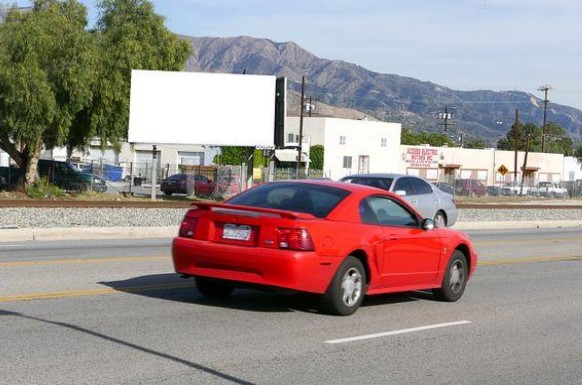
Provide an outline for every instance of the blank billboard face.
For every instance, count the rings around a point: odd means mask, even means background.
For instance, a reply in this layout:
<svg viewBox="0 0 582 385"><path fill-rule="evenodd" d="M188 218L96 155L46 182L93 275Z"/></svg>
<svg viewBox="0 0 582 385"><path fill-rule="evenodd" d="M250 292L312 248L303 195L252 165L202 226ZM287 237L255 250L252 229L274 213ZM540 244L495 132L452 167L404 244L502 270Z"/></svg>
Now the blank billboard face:
<svg viewBox="0 0 582 385"><path fill-rule="evenodd" d="M275 76L158 71L132 70L128 143L220 145L221 146L273 146L275 111Z"/></svg>

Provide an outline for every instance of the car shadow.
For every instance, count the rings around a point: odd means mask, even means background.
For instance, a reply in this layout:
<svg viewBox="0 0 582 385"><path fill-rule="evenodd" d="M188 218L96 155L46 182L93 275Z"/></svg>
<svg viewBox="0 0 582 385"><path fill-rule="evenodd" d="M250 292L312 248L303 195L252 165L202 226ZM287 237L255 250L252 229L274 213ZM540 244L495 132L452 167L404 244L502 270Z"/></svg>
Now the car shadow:
<svg viewBox="0 0 582 385"><path fill-rule="evenodd" d="M120 292L152 298L185 303L192 303L197 305L253 312L281 313L290 312L299 312L323 314L320 298L318 295L277 290L255 290L243 288L238 288L229 296L225 298L208 298L198 292L193 279L185 279L176 274L170 273L141 276L119 281L107 281L98 283ZM432 299L432 295L428 292L407 292L401 293L369 296L364 299L362 307L370 307Z"/></svg>
<svg viewBox="0 0 582 385"><path fill-rule="evenodd" d="M0 309L0 317L11 317L24 319L62 328L74 333L82 333L102 341L115 344L142 354L148 354L175 363L180 364L188 368L203 372L210 375L227 382L239 385L257 385L254 383L243 379L214 368L176 356L128 341L93 330L63 321L57 321L51 320L16 312Z"/></svg>

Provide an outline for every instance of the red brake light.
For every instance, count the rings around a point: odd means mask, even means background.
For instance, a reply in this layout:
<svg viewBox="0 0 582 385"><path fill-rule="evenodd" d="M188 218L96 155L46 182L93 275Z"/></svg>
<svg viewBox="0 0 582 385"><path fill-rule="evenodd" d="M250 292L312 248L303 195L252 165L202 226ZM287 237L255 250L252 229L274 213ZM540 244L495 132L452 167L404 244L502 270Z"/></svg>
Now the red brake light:
<svg viewBox="0 0 582 385"><path fill-rule="evenodd" d="M277 228L277 244L280 249L285 249L303 251L313 251L314 249L313 243L311 238L307 230L303 228Z"/></svg>
<svg viewBox="0 0 582 385"><path fill-rule="evenodd" d="M192 238L193 238L195 229L197 222L197 218L193 216L189 211L185 216L181 224L179 231L179 237Z"/></svg>

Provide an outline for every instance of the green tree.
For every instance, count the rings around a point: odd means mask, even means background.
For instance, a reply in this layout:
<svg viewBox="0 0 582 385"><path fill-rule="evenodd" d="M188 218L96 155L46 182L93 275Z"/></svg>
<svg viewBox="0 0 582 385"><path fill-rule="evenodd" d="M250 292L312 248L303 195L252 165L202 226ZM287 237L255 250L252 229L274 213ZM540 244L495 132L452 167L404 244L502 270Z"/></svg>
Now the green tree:
<svg viewBox="0 0 582 385"><path fill-rule="evenodd" d="M9 154L19 167L25 170L24 186L29 186L38 179L37 164L41 149L66 145L75 115L90 103L96 74L96 48L93 38L86 30L87 21L86 8L75 0L35 0L31 11L23 12L12 9L0 27L0 148Z"/></svg>
<svg viewBox="0 0 582 385"><path fill-rule="evenodd" d="M109 142L115 146L121 139L126 138L129 119L129 107L131 76L132 69L181 71L192 52L191 44L180 39L165 27L163 17L155 14L153 4L147 0L101 0L98 5L100 12L97 28L94 32L99 49L99 56L97 82L91 105L77 117L78 131L71 145L83 145L87 138L99 137L103 147Z"/></svg>
<svg viewBox="0 0 582 385"><path fill-rule="evenodd" d="M321 145L314 145L310 147L310 166L312 169L323 170L324 160L324 147Z"/></svg>
<svg viewBox="0 0 582 385"><path fill-rule="evenodd" d="M577 158L578 163L582 166L582 144L580 144L575 150L573 156Z"/></svg>
<svg viewBox="0 0 582 385"><path fill-rule="evenodd" d="M549 123L546 125L545 144L545 152L552 153L556 153L563 154L567 156L572 156L574 151L574 144L573 139L568 136L565 131L562 127L555 123ZM541 145L540 150L541 152Z"/></svg>
<svg viewBox="0 0 582 385"><path fill-rule="evenodd" d="M465 141L463 145L464 148L473 149L484 149L486 146L485 140L481 139L474 138L470 138L466 140Z"/></svg>
<svg viewBox="0 0 582 385"><path fill-rule="evenodd" d="M546 126L545 141L544 145L546 153L557 153L567 155L572 155L574 150L574 144L572 139L568 137L564 129L556 123L548 123ZM529 151L534 152L542 152L542 128L533 123L527 123L524 125L519 123L519 134L517 147L519 151L525 151L528 137L530 142ZM514 124L504 137L497 142L497 148L501 150L515 151L515 138L517 134Z"/></svg>
<svg viewBox="0 0 582 385"><path fill-rule="evenodd" d="M253 167L265 167L267 160L263 154L263 151L254 149L251 147L229 146L223 146L221 150L220 154L216 155L213 161L218 164L229 165L240 165L247 162L250 156L252 150L253 158Z"/></svg>
<svg viewBox="0 0 582 385"><path fill-rule="evenodd" d="M407 128L403 128L401 135L401 144L406 145L415 145L428 144L432 146L439 147L446 145L450 147L456 147L457 145L446 135L442 133L434 132L421 132L417 133Z"/></svg>

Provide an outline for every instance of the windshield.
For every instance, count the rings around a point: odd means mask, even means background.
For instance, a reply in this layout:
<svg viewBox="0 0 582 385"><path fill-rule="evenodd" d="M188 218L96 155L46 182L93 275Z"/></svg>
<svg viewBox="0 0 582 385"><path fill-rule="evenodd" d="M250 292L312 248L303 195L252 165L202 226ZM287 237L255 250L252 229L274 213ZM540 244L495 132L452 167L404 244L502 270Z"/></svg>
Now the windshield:
<svg viewBox="0 0 582 385"><path fill-rule="evenodd" d="M246 191L230 199L225 203L240 205L268 208L287 210L308 213L321 218L325 217L351 192L337 188L312 184L288 182L279 182L263 185Z"/></svg>

